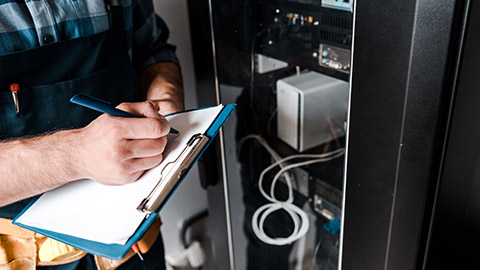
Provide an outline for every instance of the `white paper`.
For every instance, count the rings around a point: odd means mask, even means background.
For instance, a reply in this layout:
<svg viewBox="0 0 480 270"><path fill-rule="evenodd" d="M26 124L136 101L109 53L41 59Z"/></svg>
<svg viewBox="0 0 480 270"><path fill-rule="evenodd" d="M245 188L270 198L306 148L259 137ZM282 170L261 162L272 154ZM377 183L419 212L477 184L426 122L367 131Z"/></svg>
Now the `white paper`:
<svg viewBox="0 0 480 270"><path fill-rule="evenodd" d="M85 239L108 244L125 244L134 233L145 217L145 214L135 209L150 192L159 180L160 172L167 163L176 159L192 135L199 133L204 134L222 109L223 105L219 106L177 114L167 117L172 127L179 131L180 135L168 134L168 143L164 152L164 160L159 166L148 171L136 182L121 186L111 186L103 185L89 179L73 182L43 194L22 216L17 219L17 223L73 236Z"/></svg>

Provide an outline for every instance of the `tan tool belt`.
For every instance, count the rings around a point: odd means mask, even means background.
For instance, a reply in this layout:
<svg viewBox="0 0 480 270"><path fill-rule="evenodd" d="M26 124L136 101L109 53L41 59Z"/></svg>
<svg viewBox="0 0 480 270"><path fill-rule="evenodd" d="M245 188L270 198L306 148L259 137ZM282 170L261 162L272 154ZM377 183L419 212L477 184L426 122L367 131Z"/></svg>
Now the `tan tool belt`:
<svg viewBox="0 0 480 270"><path fill-rule="evenodd" d="M29 230L13 225L11 220L0 218L0 270L27 270L34 269L38 266L59 265L70 263L85 257L86 253L67 245ZM154 243L159 234L161 223L160 219L156 219L142 238L137 244L141 253L146 253ZM120 260L113 260L101 257L95 256L95 261L99 270L111 270L115 269L130 258L136 254L130 249L125 256Z"/></svg>

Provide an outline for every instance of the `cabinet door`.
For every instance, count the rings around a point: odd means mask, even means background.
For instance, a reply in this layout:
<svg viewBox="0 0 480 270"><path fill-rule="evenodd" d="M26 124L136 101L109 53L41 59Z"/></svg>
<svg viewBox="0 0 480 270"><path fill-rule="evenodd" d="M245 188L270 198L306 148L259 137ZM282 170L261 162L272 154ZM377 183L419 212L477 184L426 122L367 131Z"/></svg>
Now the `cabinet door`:
<svg viewBox="0 0 480 270"><path fill-rule="evenodd" d="M353 14L350 1L323 1L303 0L281 1L230 1L212 0L205 4L190 0L194 41L196 67L199 78L208 87L199 87L200 104L211 105L217 102L237 104L237 109L223 129L216 154L209 159L223 165L216 173L206 172L209 179L221 177L221 181L212 181L208 187L210 194L210 222L215 229L211 233L216 244L216 269L337 269L339 264L340 228L342 217L342 199L346 126L351 54ZM210 31L206 31L199 19L201 5L209 9ZM209 52L200 40L211 39L213 62L206 57ZM211 65L211 73L206 75L206 66ZM224 242L225 236L230 242Z"/></svg>

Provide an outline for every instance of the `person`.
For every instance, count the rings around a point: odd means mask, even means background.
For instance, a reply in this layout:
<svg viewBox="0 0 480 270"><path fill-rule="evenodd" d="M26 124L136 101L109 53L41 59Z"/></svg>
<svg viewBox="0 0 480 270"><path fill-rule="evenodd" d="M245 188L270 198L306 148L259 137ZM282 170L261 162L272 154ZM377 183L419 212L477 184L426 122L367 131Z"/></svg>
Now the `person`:
<svg viewBox="0 0 480 270"><path fill-rule="evenodd" d="M0 262L13 268L19 265L25 266L25 258L12 257L7 241L13 237L17 244L21 237L2 230L2 224L8 224L31 200L47 191L79 179L90 178L100 183L110 185L123 185L137 180L144 172L160 163L170 127L163 115L184 109L181 71L175 53L175 47L167 43L169 32L164 22L155 14L151 0L115 0L110 2L99 0L76 0L66 1L43 0L3 1L0 5L0 124L0 234ZM144 117L140 118L122 118L98 113L70 103L69 98L78 93L83 93L119 104L118 108ZM27 258L26 265L40 269L94 269L98 259L88 255L68 263L59 263L55 266L43 266L36 256ZM145 256L142 269L164 269L163 244L160 237ZM136 256L121 265L119 269L136 268L135 264L140 262Z"/></svg>

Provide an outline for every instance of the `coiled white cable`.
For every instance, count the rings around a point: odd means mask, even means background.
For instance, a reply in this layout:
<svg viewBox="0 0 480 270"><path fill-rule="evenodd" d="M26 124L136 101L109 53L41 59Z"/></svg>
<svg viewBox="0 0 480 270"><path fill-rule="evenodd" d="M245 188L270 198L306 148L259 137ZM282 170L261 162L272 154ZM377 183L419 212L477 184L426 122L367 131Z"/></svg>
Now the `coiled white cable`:
<svg viewBox="0 0 480 270"><path fill-rule="evenodd" d="M258 135L248 135L238 142L240 147L246 139L252 138L257 140L272 156L276 161L261 172L258 185L260 192L265 198L271 202L258 208L254 213L252 217L252 228L255 235L263 242L272 245L286 245L292 243L305 235L309 228L309 219L307 214L300 208L293 204L294 199L292 186L290 176L285 173L285 178L288 189L288 198L284 201L276 200L274 192L276 183L282 174L291 169L316 163L324 162L332 160L343 155L346 149L342 148L328 153L320 154L304 154L294 155L281 159L278 154L274 151L262 137ZM264 222L270 214L281 209L285 210L291 217L293 222L294 228L290 236L273 238L268 236L264 230ZM263 190L263 179L266 173L277 166L282 167L276 174L273 179L270 190L270 196ZM316 159L296 163L285 166L284 162L299 158L314 158Z"/></svg>

